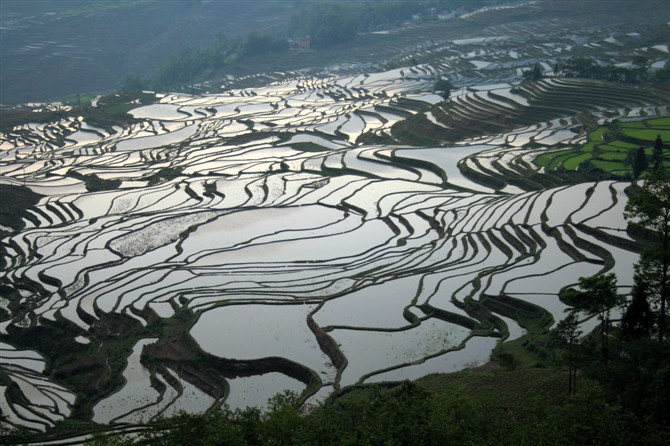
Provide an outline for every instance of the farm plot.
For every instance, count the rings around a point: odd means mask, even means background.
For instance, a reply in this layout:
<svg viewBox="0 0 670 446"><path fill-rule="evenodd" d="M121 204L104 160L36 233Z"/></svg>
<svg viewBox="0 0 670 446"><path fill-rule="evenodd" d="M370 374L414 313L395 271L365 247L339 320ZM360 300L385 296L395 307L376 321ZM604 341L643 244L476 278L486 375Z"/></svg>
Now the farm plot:
<svg viewBox="0 0 670 446"><path fill-rule="evenodd" d="M554 151L540 155L535 159L535 163L549 171L562 169L572 171L579 169L583 169L588 165L619 176L633 176L632 160L638 150L642 148L647 159L646 165L647 169L651 169L652 161L656 139L660 137L662 141L670 141L670 117L664 117L642 120L616 122L612 125L600 127L588 134L587 142L580 146L568 149ZM663 153L661 161L663 166L669 166L670 162Z"/></svg>

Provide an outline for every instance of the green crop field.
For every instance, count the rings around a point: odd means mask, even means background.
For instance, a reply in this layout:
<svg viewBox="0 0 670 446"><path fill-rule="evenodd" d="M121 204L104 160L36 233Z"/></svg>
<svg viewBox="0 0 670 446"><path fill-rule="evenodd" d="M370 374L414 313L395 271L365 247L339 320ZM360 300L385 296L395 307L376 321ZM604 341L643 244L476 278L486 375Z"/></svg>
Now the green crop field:
<svg viewBox="0 0 670 446"><path fill-rule="evenodd" d="M535 163L549 171L563 170L568 171L574 171L585 167L588 162L590 166L616 176L627 176L632 175L631 159L638 148L643 146L650 165L655 140L659 135L664 142L670 142L670 116L658 118L621 123L615 126L601 126L589 133L587 142L580 147L546 153L539 156L535 159ZM670 157L663 153L663 165L670 163Z"/></svg>

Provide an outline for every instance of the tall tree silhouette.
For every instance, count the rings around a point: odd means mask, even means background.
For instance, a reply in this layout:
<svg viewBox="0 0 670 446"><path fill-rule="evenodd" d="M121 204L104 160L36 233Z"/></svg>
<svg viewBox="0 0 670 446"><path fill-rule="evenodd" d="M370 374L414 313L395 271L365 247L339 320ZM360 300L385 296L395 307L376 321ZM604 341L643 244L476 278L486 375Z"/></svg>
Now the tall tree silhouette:
<svg viewBox="0 0 670 446"><path fill-rule="evenodd" d="M659 341L663 341L666 328L666 316L668 295L670 291L668 281L670 276L670 177L662 168L652 173L645 181L643 187L633 194L626 205L625 216L631 226L641 228L654 234L657 241L642 251L640 259L636 267L639 275L647 282L650 295L659 304L658 327Z"/></svg>

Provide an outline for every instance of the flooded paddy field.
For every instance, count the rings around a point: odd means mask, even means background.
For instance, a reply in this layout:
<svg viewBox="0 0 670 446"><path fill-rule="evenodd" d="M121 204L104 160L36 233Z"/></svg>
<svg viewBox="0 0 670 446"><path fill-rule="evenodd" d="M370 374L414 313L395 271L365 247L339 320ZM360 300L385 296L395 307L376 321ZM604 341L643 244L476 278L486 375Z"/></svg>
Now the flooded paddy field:
<svg viewBox="0 0 670 446"><path fill-rule="evenodd" d="M458 41L432 42L420 56L433 62L382 71L359 73L295 74L261 88L235 89L213 95L155 94L155 105L138 105L129 112L138 122L106 129L72 118L46 124L24 124L0 135L0 187L38 194L34 204L23 203L12 226L0 226L2 259L0 311L0 400L7 424L45 433L63 419L73 418L113 426L134 426L181 410L197 413L218 405L263 407L272 396L289 389L311 404L352 385L408 379L482 365L499 343L523 337L527 330L515 311L530 311L549 328L567 315L557 293L586 275L616 271L622 293L629 291L639 246L627 233L623 215L628 179L576 182L554 174L534 160L549 153L579 148L590 138L588 123L669 116L668 92L594 81L551 78L519 86L521 68L540 60L550 66L578 45L585 53L611 44L621 62L645 53L654 64L667 60L667 53L623 29L577 29L567 36L557 22L503 25ZM446 137L433 145L366 143L368 137L391 138L393 124L420 113ZM452 78L457 88L445 104L431 89L439 76ZM85 179L94 177L119 183L93 192Z"/></svg>

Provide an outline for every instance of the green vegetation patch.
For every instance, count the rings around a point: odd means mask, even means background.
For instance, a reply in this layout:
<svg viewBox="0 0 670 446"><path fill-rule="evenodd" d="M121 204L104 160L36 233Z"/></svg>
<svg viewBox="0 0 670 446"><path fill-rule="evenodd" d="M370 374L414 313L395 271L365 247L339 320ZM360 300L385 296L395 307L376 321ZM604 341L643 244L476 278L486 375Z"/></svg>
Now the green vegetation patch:
<svg viewBox="0 0 670 446"><path fill-rule="evenodd" d="M623 141L617 140L616 141L612 141L607 143L607 145L611 147L625 150L630 149L636 149L640 146L635 144Z"/></svg>
<svg viewBox="0 0 670 446"><path fill-rule="evenodd" d="M551 164L553 159L557 157L565 154L570 152L569 150L560 151L547 153L544 153L536 157L535 164L541 167L547 167Z"/></svg>
<svg viewBox="0 0 670 446"><path fill-rule="evenodd" d="M38 203L43 196L35 193L29 188L22 186L0 185L0 194L3 198L0 201L0 225L12 228L16 230L21 230L24 226L24 222L22 218L25 214L26 210Z"/></svg>
<svg viewBox="0 0 670 446"><path fill-rule="evenodd" d="M450 374L437 374L429 375L416 381L419 386L439 396L444 396L455 393L465 394L477 398L496 400L499 404L512 409L519 409L533 399L541 397L555 403L563 401L566 396L567 370L560 368L528 368L512 371L501 369L489 371L466 370Z"/></svg>
<svg viewBox="0 0 670 446"><path fill-rule="evenodd" d="M663 128L661 127L670 128L670 115L665 117L654 118L644 121L649 125L654 127Z"/></svg>
<svg viewBox="0 0 670 446"><path fill-rule="evenodd" d="M8 133L18 126L30 123L55 123L63 119L83 117L84 121L93 126L111 130L113 126L123 126L140 121L127 113L131 110L144 105L153 104L156 100L155 94L132 91L119 94L115 94L104 97L99 100L97 106L93 107L90 102L80 101L81 105L74 106L71 110L41 111L34 111L29 108L18 108L0 113L0 132Z"/></svg>
<svg viewBox="0 0 670 446"><path fill-rule="evenodd" d="M300 142L296 143L291 143L290 147L296 150L304 152L325 152L329 151L329 149L316 143L312 142Z"/></svg>
<svg viewBox="0 0 670 446"><path fill-rule="evenodd" d="M660 135L663 141L670 141L670 130L656 128L648 129L631 129L628 127L622 127L623 132L628 136L633 138L651 142L652 144L658 135Z"/></svg>
<svg viewBox="0 0 670 446"><path fill-rule="evenodd" d="M615 152L608 152L599 156L600 159L607 161L625 161L627 158L627 153Z"/></svg>
<svg viewBox="0 0 670 446"><path fill-rule="evenodd" d="M109 190L115 190L119 188L122 182L121 180L115 179L104 179L99 177L95 174L90 174L84 175L72 169L67 172L67 176L80 180L84 182L87 190L90 192L95 192Z"/></svg>
<svg viewBox="0 0 670 446"><path fill-rule="evenodd" d="M29 123L45 123L56 122L69 116L69 113L64 111L37 111L39 112L23 109L19 109L6 112L0 112L0 132L6 133L18 126Z"/></svg>
<svg viewBox="0 0 670 446"><path fill-rule="evenodd" d="M654 163L652 159L656 140L659 135L664 143L660 161L665 166L670 160L670 155L666 155L667 146L670 141L670 116L652 119L623 122L615 122L596 128L588 134L587 142L578 148L541 154L535 160L535 164L544 168L549 172L559 170L573 172L580 170L591 172L597 172L613 177L629 177L633 175L633 164L638 149L643 148L646 159L642 174L653 168Z"/></svg>
<svg viewBox="0 0 670 446"><path fill-rule="evenodd" d="M630 171L626 167L621 164L623 163L613 161L609 161L602 159L598 160L592 160L591 163L593 166L601 170L612 173L619 171Z"/></svg>
<svg viewBox="0 0 670 446"><path fill-rule="evenodd" d="M571 157L563 163L563 168L567 170L574 170L581 164L585 161L592 159L592 155L588 153L585 153L580 155Z"/></svg>

